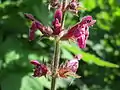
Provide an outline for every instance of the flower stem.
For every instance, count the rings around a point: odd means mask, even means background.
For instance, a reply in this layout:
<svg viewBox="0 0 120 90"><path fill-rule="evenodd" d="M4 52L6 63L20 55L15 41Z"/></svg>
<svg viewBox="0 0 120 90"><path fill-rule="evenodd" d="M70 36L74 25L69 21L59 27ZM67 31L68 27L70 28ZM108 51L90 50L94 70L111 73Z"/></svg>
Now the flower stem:
<svg viewBox="0 0 120 90"><path fill-rule="evenodd" d="M64 29L65 16L66 6L67 0L63 0L62 8L63 12L62 25L62 29Z"/></svg>
<svg viewBox="0 0 120 90"><path fill-rule="evenodd" d="M59 64L60 52L59 40L58 37L56 37L55 42L55 46L54 55L52 63L52 79L51 86L51 90L56 90L55 83L56 85L56 73L58 69Z"/></svg>
<svg viewBox="0 0 120 90"><path fill-rule="evenodd" d="M52 62L51 68L52 72L52 79L51 86L51 90L56 90L56 85L55 87L56 83L56 77L57 79L56 74L59 66L60 52L60 47L59 42L60 44L59 37L60 36L56 36L55 40L55 44L54 55ZM63 0L62 2L64 3L62 4L63 6L62 5L63 10L63 14L62 23L60 24L62 24L61 28L64 29L65 13L64 9L66 8L66 1L68 0Z"/></svg>

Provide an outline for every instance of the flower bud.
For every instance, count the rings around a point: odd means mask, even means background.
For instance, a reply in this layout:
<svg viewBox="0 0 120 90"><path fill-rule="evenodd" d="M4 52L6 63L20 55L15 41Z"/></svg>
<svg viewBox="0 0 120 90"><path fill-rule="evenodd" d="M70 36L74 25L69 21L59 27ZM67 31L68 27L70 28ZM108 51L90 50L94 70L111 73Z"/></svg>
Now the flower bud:
<svg viewBox="0 0 120 90"><path fill-rule="evenodd" d="M36 29L37 31L37 27L35 23L36 22L33 22L29 30L29 38L30 42L32 40L34 40L35 34Z"/></svg>
<svg viewBox="0 0 120 90"><path fill-rule="evenodd" d="M54 35L59 35L59 34L61 31L61 24L57 18L56 17L55 21L52 22L54 23L52 23L54 27L53 32Z"/></svg>
<svg viewBox="0 0 120 90"><path fill-rule="evenodd" d="M58 19L60 23L62 20L62 14L63 14L61 9L60 8L56 10L54 15L54 19Z"/></svg>
<svg viewBox="0 0 120 90"><path fill-rule="evenodd" d="M76 0L72 0L69 4L69 8L73 10L77 10L76 9L78 5L77 1Z"/></svg>
<svg viewBox="0 0 120 90"><path fill-rule="evenodd" d="M77 0L72 0L68 5L67 7L69 11L70 11L76 14L78 13L78 9L77 9L79 6L79 4Z"/></svg>
<svg viewBox="0 0 120 90"><path fill-rule="evenodd" d="M62 29L61 28L62 15L62 11L60 7L59 9L56 10L54 16L54 21L52 22L53 28L54 26L53 31L53 35L59 35L59 33L60 33Z"/></svg>
<svg viewBox="0 0 120 90"><path fill-rule="evenodd" d="M29 38L30 42L32 39L33 41L35 36L35 32L38 28L40 30L42 34L49 36L52 35L53 31L50 27L47 27L42 24L37 20L30 14L24 14L26 18L27 18L32 21L32 24L29 30Z"/></svg>
<svg viewBox="0 0 120 90"><path fill-rule="evenodd" d="M30 63L34 65L35 67L33 76L36 77L46 76L48 71L48 69L46 65L42 64L35 60L32 60Z"/></svg>

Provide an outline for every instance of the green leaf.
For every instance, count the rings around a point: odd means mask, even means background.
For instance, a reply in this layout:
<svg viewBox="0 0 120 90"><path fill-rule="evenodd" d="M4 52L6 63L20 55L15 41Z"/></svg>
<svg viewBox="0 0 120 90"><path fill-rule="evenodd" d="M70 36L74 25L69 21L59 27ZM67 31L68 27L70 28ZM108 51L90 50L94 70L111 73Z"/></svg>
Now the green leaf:
<svg viewBox="0 0 120 90"><path fill-rule="evenodd" d="M116 64L111 63L107 61L105 61L99 58L92 54L88 53L85 52L79 49L78 47L69 45L70 44L61 45L64 47L62 48L64 48L71 52L75 54L82 54L83 56L82 60L83 60L88 63L91 64L93 63L99 66L102 66L114 68L118 68L120 67Z"/></svg>
<svg viewBox="0 0 120 90"><path fill-rule="evenodd" d="M83 0L82 3L83 3L85 8L88 8L86 9L90 11L96 7L96 1L94 0Z"/></svg>
<svg viewBox="0 0 120 90"><path fill-rule="evenodd" d="M4 78L4 79L1 83L1 89L4 90L19 90L21 84L21 80L24 74L23 73L20 73L16 74L10 74ZM26 90L27 90L27 89L26 88Z"/></svg>
<svg viewBox="0 0 120 90"><path fill-rule="evenodd" d="M56 88L62 87L60 88L65 88L70 84L73 79L74 78L69 78L71 77L67 78L57 78L56 84Z"/></svg>
<svg viewBox="0 0 120 90"><path fill-rule="evenodd" d="M48 78L43 77L37 78L27 75L24 74L26 73L12 73L14 74L10 74L1 82L1 86L2 90L44 90L44 86L45 87L49 89L50 87L50 82L46 79Z"/></svg>
<svg viewBox="0 0 120 90"><path fill-rule="evenodd" d="M62 48L62 55L61 56L62 58L71 59L73 58L72 53L71 53L67 50L64 48Z"/></svg>
<svg viewBox="0 0 120 90"><path fill-rule="evenodd" d="M22 79L22 82L20 90L43 90L43 85L38 82L38 78L31 77L26 75L26 77L25 75Z"/></svg>

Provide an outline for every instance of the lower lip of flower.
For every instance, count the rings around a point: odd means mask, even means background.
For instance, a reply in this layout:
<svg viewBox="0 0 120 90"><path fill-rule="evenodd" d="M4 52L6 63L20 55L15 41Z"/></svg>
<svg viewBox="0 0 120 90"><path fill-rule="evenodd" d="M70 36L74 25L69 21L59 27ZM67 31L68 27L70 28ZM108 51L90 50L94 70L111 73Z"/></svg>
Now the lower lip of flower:
<svg viewBox="0 0 120 90"><path fill-rule="evenodd" d="M92 26L93 26L93 25L96 21L97 20L93 20L87 25Z"/></svg>

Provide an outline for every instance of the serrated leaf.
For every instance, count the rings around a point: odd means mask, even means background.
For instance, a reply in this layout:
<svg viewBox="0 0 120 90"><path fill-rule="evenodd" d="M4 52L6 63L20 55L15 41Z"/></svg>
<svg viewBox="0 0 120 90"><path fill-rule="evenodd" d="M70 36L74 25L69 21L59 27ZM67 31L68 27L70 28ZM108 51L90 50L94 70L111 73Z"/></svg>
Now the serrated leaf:
<svg viewBox="0 0 120 90"><path fill-rule="evenodd" d="M82 2L87 9L87 10L91 10L90 11L96 7L96 1L94 0L83 0Z"/></svg>
<svg viewBox="0 0 120 90"><path fill-rule="evenodd" d="M102 66L114 68L119 68L119 65L111 63L107 61L105 61L99 58L92 54L88 53L85 52L79 49L78 47L69 45L65 44L67 45L63 45L63 49L64 48L71 52L75 54L82 54L83 56L82 60L83 60L88 63L91 64L93 63L99 66Z"/></svg>

